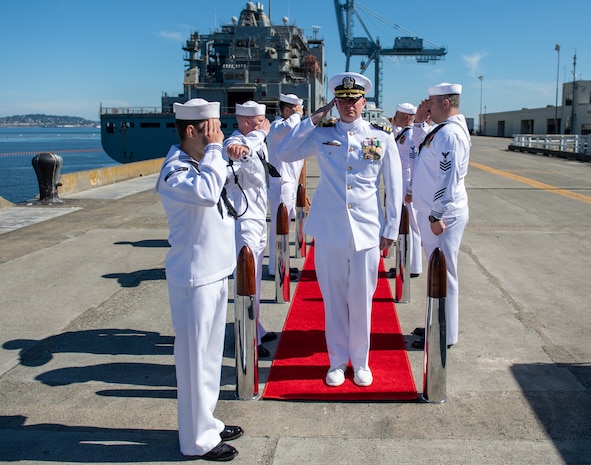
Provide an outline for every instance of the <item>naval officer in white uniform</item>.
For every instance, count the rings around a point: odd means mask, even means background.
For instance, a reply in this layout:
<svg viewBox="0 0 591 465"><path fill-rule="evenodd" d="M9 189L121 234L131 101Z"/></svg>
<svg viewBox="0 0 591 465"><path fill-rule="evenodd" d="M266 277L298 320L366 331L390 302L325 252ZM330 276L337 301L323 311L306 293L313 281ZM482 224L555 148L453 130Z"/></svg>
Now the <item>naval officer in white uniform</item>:
<svg viewBox="0 0 591 465"><path fill-rule="evenodd" d="M166 257L166 276L175 340L174 350L177 384L179 442L182 454L213 461L230 460L239 453L225 442L239 437L243 432L239 426L227 426L213 415L219 395L228 298L228 276L235 270L236 258L234 243L234 219L230 216L221 198L227 175L226 161L222 157L223 134L220 128L219 113L220 102L208 102L202 99L193 99L183 104L174 103L177 130L181 145L173 145L166 156L155 189L159 195L167 216L170 249Z"/></svg>
<svg viewBox="0 0 591 465"><path fill-rule="evenodd" d="M269 131L270 123L265 115L266 105L251 101L236 105L236 115L238 127L229 138L224 141L224 158L232 163L229 171L228 194L238 214L235 233L236 251L240 252L243 246L248 246L253 253L255 265L256 291L254 306L257 317L257 340L259 357L269 357L271 352L261 343L277 339L276 333L268 333L260 321L260 297L263 261L265 248L267 241L267 193L269 173L265 166L268 161L265 139Z"/></svg>
<svg viewBox="0 0 591 465"><path fill-rule="evenodd" d="M458 342L459 312L458 296L459 292L457 263L461 240L469 218L468 198L464 180L468 170L471 141L465 117L459 113L460 95L463 87L459 84L442 83L428 88L429 98L419 105L415 119L416 124L423 123L429 116L436 125L429 132L423 131L424 139L421 143L415 163L412 182L412 196L417 215L425 256L429 259L434 249L440 247L445 256L447 274L446 316L447 342L449 347Z"/></svg>
<svg viewBox="0 0 591 465"><path fill-rule="evenodd" d="M293 162L283 162L277 156L278 146L285 135L289 133L292 128L300 122L303 114L303 100L294 94L280 94L280 115L271 124L270 130L266 140L268 148L269 163L275 167L279 173L281 177L270 177L268 196L270 211L269 248L269 262L268 267L270 275L275 275L276 247L276 227L277 211L279 206L282 202L286 207L290 221L295 219L297 191L301 171L305 160L297 160Z"/></svg>
<svg viewBox="0 0 591 465"><path fill-rule="evenodd" d="M328 386L340 386L345 380L345 372L350 361L353 368L355 384L368 387L374 380L369 363L372 298L376 288L381 250L390 247L397 238L403 197L401 163L391 127L374 126L360 117L366 102L364 95L372 89L371 81L363 75L347 72L330 78L328 85L336 98L295 127L281 142L277 155L283 161L292 161L314 156L318 159L320 178L304 228L305 232L314 237L316 271L324 302L326 323L326 340L330 364L326 379ZM341 118L335 123L323 127L321 122L335 105ZM386 216L382 210L379 191L381 177L383 177L386 191Z"/></svg>
<svg viewBox="0 0 591 465"><path fill-rule="evenodd" d="M418 151L413 139L413 123L417 108L412 103L402 103L397 105L396 112L393 119L395 127L395 137L401 160L402 165L404 196L404 201L407 207L409 219L410 259L410 271L411 277L417 277L422 271L422 253L420 232L418 226L416 218L416 211L412 202L411 179L415 161Z"/></svg>

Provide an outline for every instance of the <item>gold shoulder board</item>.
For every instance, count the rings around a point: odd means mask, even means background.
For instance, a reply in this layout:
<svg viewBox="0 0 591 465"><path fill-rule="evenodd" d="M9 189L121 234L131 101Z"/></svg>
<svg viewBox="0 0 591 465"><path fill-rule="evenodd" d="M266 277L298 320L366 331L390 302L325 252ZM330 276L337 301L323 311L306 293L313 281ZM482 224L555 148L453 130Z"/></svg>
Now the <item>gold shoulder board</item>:
<svg viewBox="0 0 591 465"><path fill-rule="evenodd" d="M390 126L385 124L373 122L371 124L374 128L379 129L383 131L388 133L392 133L393 132L393 128Z"/></svg>

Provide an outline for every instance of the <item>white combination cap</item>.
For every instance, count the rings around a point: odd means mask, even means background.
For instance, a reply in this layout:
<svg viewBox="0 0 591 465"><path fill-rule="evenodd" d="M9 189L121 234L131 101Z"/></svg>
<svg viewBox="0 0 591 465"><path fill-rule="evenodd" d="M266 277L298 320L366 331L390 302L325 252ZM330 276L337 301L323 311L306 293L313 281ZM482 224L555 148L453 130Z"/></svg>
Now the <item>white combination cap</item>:
<svg viewBox="0 0 591 465"><path fill-rule="evenodd" d="M332 77L328 83L329 90L334 93L335 97L340 98L352 98L361 97L372 90L372 82L365 76L357 73L349 72L345 72Z"/></svg>
<svg viewBox="0 0 591 465"><path fill-rule="evenodd" d="M302 105L303 103L303 99L299 98L297 95L293 94L285 94L281 93L280 96L280 101L283 102L290 104L297 105Z"/></svg>
<svg viewBox="0 0 591 465"><path fill-rule="evenodd" d="M441 83L434 86L428 87L428 92L429 96L448 95L457 94L461 94L462 90L462 84Z"/></svg>
<svg viewBox="0 0 591 465"><path fill-rule="evenodd" d="M220 117L220 102L209 102L200 98L196 98L190 100L183 104L177 103L172 104L176 120L204 120L213 118L218 120Z"/></svg>
<svg viewBox="0 0 591 465"><path fill-rule="evenodd" d="M396 111L402 113L413 115L415 115L418 108L410 103L402 103L397 105Z"/></svg>
<svg viewBox="0 0 591 465"><path fill-rule="evenodd" d="M236 104L236 115L243 116L252 116L265 115L266 109L266 105L262 104L252 101L248 101L243 104Z"/></svg>

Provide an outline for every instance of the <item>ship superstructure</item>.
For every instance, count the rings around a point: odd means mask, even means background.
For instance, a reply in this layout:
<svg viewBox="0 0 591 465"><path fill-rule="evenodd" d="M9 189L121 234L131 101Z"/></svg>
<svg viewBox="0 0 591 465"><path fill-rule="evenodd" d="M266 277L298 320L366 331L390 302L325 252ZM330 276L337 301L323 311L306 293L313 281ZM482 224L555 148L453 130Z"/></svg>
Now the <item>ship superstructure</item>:
<svg viewBox="0 0 591 465"><path fill-rule="evenodd" d="M184 74L183 93L176 96L163 94L161 108L101 108L101 137L104 150L112 158L123 163L163 157L171 145L178 142L174 123L173 102L183 103L192 98L203 98L209 101L220 101L222 128L227 136L237 127L234 112L236 104L251 100L267 104L267 117L272 120L279 112L279 97L281 93L294 93L304 100L304 107L310 113L327 103L324 94L324 40L316 37L319 30L314 29L314 37L305 37L302 29L290 24L288 18L283 18L282 25L272 25L261 3L248 2L238 18L233 17L230 23L210 34L192 33L183 47L187 68Z"/></svg>

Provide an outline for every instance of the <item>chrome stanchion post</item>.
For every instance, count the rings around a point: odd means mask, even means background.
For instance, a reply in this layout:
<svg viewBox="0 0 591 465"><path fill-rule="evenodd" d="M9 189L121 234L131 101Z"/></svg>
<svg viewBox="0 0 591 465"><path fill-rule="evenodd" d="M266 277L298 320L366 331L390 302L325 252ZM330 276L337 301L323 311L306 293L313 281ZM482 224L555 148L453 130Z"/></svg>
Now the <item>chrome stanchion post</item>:
<svg viewBox="0 0 591 465"><path fill-rule="evenodd" d="M277 211L276 232L276 272L275 276L276 300L277 303L285 303L290 301L290 262L289 239L289 217L285 203L280 203Z"/></svg>
<svg viewBox="0 0 591 465"><path fill-rule="evenodd" d="M423 378L423 392L421 396L423 401L431 403L442 403L446 401L446 360L447 348L445 304L447 281L445 256L440 248L436 248L431 255L428 267L427 302L425 329L425 336Z"/></svg>
<svg viewBox="0 0 591 465"><path fill-rule="evenodd" d="M389 248L387 248L383 250L382 249L381 254L382 258L389 258ZM385 192L384 193L384 208L386 205L386 198L387 196ZM387 219L387 216L384 217Z"/></svg>
<svg viewBox="0 0 591 465"><path fill-rule="evenodd" d="M236 397L240 400L255 400L260 397L258 383L257 321L257 317L254 304L256 292L256 282L254 256L249 247L243 246L238 256L236 272L235 327L236 387Z"/></svg>
<svg viewBox="0 0 591 465"><path fill-rule="evenodd" d="M295 222L296 226L295 231L295 258L301 258L306 256L306 241L304 231L303 233L303 228L305 220L305 214L306 200L305 187L300 183L297 190L296 207L296 215Z"/></svg>
<svg viewBox="0 0 591 465"><path fill-rule="evenodd" d="M410 231L408 207L403 203L401 211L401 220L399 229L399 233L396 250L396 294L395 301L399 303L406 303L410 302L410 269L408 265L410 264Z"/></svg>

